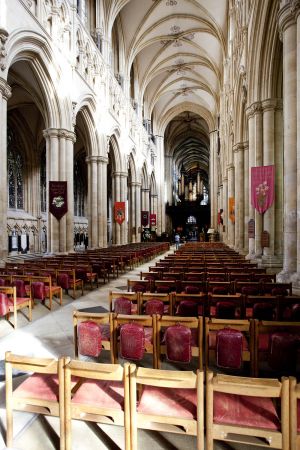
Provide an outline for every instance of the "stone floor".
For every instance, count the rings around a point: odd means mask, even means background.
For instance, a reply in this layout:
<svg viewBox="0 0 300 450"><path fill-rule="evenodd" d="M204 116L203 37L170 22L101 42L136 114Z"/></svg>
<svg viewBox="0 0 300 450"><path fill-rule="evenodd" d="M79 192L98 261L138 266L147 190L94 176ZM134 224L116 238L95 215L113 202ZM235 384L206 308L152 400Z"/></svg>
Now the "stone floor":
<svg viewBox="0 0 300 450"><path fill-rule="evenodd" d="M149 266L165 255L163 255L124 274L92 291L85 291L83 296L73 301L69 296L64 295L62 308L54 302L51 312L42 305L36 305L33 311L33 321L30 323L18 312L18 329L16 330L5 320L0 320L0 370L0 450L5 449L5 390L3 372L4 367L3 362L5 352L9 350L17 354L45 357L51 356L58 357L67 355L74 357L72 317L73 310L87 307L102 306L108 309L108 298L109 290L119 289L126 290L127 278L138 278L140 271L147 271ZM58 419L38 416L28 413L14 412L14 450L48 450L59 449L59 426ZM72 434L73 450L102 449L116 450L124 448L124 442L123 429L120 427L73 421ZM195 437L189 437L173 434L140 430L138 434L139 449L148 450L156 450L160 449L169 450L196 449L196 441ZM246 450L250 446L230 446L224 443L216 445L215 450L229 449ZM23 376L18 376L13 380L16 384L21 382ZM250 447L254 450L259 448Z"/></svg>

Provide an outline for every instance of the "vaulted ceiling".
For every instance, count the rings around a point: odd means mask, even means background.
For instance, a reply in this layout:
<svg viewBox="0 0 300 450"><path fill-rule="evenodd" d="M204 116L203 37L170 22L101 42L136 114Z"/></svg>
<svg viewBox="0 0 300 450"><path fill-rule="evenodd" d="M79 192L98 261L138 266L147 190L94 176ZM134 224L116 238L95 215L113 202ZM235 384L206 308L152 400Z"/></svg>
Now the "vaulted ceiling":
<svg viewBox="0 0 300 450"><path fill-rule="evenodd" d="M220 92L223 75L223 64L225 55L227 34L228 0L116 0L110 2L110 10L115 12L122 31L124 48L129 71L133 63L140 89L139 94L139 103L144 103L144 118L152 120L154 134L164 135L166 151L174 157L178 164L184 164L188 169L198 164L208 172L209 148L209 131L215 129L219 112Z"/></svg>

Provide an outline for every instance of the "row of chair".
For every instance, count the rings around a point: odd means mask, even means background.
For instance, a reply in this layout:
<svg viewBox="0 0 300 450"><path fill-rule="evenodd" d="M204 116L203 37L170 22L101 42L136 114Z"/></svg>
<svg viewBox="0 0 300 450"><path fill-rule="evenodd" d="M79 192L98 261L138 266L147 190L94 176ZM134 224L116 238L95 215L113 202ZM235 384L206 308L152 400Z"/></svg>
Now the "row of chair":
<svg viewBox="0 0 300 450"><path fill-rule="evenodd" d="M229 441L285 450L295 450L299 448L300 441L299 426L299 415L300 387L294 378L270 379L247 378L208 372L206 378L206 393L204 402L204 379L202 371L168 371L138 367L134 364L115 365L72 360L68 358L31 358L15 355L7 352L5 358L6 386L6 408L7 426L6 443L9 448L13 446L13 410L26 411L58 417L60 421L60 450L70 450L72 445L72 419L124 426L125 450L138 450L138 429L143 429L173 432L179 434L197 436L197 450L203 450L205 440L207 450L213 450L215 440ZM14 390L12 375L14 369L31 374Z"/></svg>
<svg viewBox="0 0 300 450"><path fill-rule="evenodd" d="M75 357L84 356L99 358L103 349L109 351L111 363L117 363L120 357L127 360L142 361L146 353L152 355L152 367L160 368L162 364L174 363L181 363L193 366L196 357L196 366L202 370L204 362L206 367L216 367L220 370L234 370L240 373L247 371L251 374L257 376L263 370L270 373L291 375L297 372L299 363L298 359L300 340L300 322L271 322L254 320L206 319L204 323L202 317L196 318L150 315L143 316L106 313L91 313L74 311L73 320Z"/></svg>
<svg viewBox="0 0 300 450"><path fill-rule="evenodd" d="M221 318L236 318L243 319L256 318L262 320L283 320L300 321L300 296L295 296L283 295L281 290L281 295L253 295L240 293L232 294L223 293L209 294L202 293L198 294L177 293L173 292L169 294L145 292L117 291L110 291L109 296L109 310L116 313L127 314L160 314L177 315L191 317L203 316Z"/></svg>

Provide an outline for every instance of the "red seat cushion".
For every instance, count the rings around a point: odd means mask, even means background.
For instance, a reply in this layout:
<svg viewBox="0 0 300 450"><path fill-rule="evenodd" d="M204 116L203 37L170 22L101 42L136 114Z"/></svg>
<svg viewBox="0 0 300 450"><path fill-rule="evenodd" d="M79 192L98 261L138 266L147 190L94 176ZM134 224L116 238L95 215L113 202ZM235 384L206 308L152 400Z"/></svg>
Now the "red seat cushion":
<svg viewBox="0 0 300 450"><path fill-rule="evenodd" d="M31 283L32 297L33 299L42 300L40 301L45 300L45 286L43 282L36 281Z"/></svg>
<svg viewBox="0 0 300 450"><path fill-rule="evenodd" d="M182 316L185 317L197 317L198 315L198 306L197 302L196 302L192 300L182 300L179 304L177 308L176 315ZM201 305L199 305L199 306L203 306Z"/></svg>
<svg viewBox="0 0 300 450"><path fill-rule="evenodd" d="M99 327L100 328L102 341L110 341L111 339L110 330L110 326L107 322L107 324L100 324Z"/></svg>
<svg viewBox="0 0 300 450"><path fill-rule="evenodd" d="M190 294L199 294L200 292L200 288L198 286L192 285L188 285L186 286L185 287L185 293Z"/></svg>
<svg viewBox="0 0 300 450"><path fill-rule="evenodd" d="M140 360L143 358L145 349L145 336L144 327L135 323L131 323L122 325L120 329L120 356L125 359L136 360Z"/></svg>
<svg viewBox="0 0 300 450"><path fill-rule="evenodd" d="M9 311L9 303L7 295L3 293L0 293L0 316L2 316L6 315Z"/></svg>
<svg viewBox="0 0 300 450"><path fill-rule="evenodd" d="M60 273L62 274L58 274L57 279L57 284L64 289L69 289L70 285L70 280L68 274Z"/></svg>
<svg viewBox="0 0 300 450"><path fill-rule="evenodd" d="M191 329L179 324L168 327L165 333L166 351L167 358L169 361L178 362L189 363L192 357L191 346L191 342L192 338L191 334Z"/></svg>
<svg viewBox="0 0 300 450"><path fill-rule="evenodd" d="M89 320L78 323L78 343L79 353L82 355L96 357L100 355L102 348L102 337L100 328L98 324L92 321Z"/></svg>
<svg viewBox="0 0 300 450"><path fill-rule="evenodd" d="M162 388L150 386L144 386L140 400L137 409L138 412L145 414L166 416L167 417L177 417L189 419L196 419L197 415L197 393L195 389L186 389Z"/></svg>
<svg viewBox="0 0 300 450"><path fill-rule="evenodd" d="M299 336L286 332L278 332L276 333L272 333L270 337L269 348L269 353L268 362L271 368L275 370L286 371L287 374L292 373L296 369L297 357L297 349L299 340Z"/></svg>
<svg viewBox="0 0 300 450"><path fill-rule="evenodd" d="M238 330L227 328L222 329L217 332L216 346L216 356L217 366L222 368L239 369L242 367L243 338L243 333Z"/></svg>
<svg viewBox="0 0 300 450"><path fill-rule="evenodd" d="M227 393L215 392L214 397L214 402L213 406L214 412L214 423L251 427L264 428L272 430L280 430L280 422L274 405L272 399L228 394Z"/></svg>
<svg viewBox="0 0 300 450"><path fill-rule="evenodd" d="M97 407L109 408L113 409L122 410L124 407L124 388L122 382L108 381L88 380L90 381L84 381L83 383L75 393L72 399L72 403L86 404L90 405L94 405Z"/></svg>
<svg viewBox="0 0 300 450"><path fill-rule="evenodd" d="M236 310L236 306L234 302L226 301L221 301L216 303L216 316L217 318L228 319L234 319L235 317Z"/></svg>
<svg viewBox="0 0 300 450"><path fill-rule="evenodd" d="M261 302L263 303L258 303L254 304L253 309L253 318L260 320L270 320L270 321L274 319L274 307L272 304L265 302Z"/></svg>
<svg viewBox="0 0 300 450"><path fill-rule="evenodd" d="M114 312L118 314L123 314L130 315L131 313L132 304L130 300L128 298L124 297L120 297L116 299L115 298L114 307Z"/></svg>
<svg viewBox="0 0 300 450"><path fill-rule="evenodd" d="M230 289L226 287L216 286L214 288L213 286L212 293L215 295L224 295L228 294L229 290Z"/></svg>
<svg viewBox="0 0 300 450"><path fill-rule="evenodd" d="M146 345L152 345L153 341L153 328L151 327L144 327L145 344Z"/></svg>
<svg viewBox="0 0 300 450"><path fill-rule="evenodd" d="M150 300L146 302L145 309L145 314L147 315L151 315L156 314L163 315L164 313L164 304L162 301L155 299L150 299Z"/></svg>
<svg viewBox="0 0 300 450"><path fill-rule="evenodd" d="M22 280L16 279L14 283L14 284L16 288L16 296L19 297L26 297L27 293L25 288L25 284L24 280Z"/></svg>
<svg viewBox="0 0 300 450"><path fill-rule="evenodd" d="M214 349L216 348L216 344L217 332L215 331L209 331L209 349ZM248 351L249 349L249 345L246 337L243 333L243 351Z"/></svg>
<svg viewBox="0 0 300 450"><path fill-rule="evenodd" d="M58 401L59 397L59 387L58 378L56 375L42 374L38 374L36 373L31 376L25 380L22 384L17 387L14 393L18 398L22 398L29 397L36 399L41 399L53 401Z"/></svg>

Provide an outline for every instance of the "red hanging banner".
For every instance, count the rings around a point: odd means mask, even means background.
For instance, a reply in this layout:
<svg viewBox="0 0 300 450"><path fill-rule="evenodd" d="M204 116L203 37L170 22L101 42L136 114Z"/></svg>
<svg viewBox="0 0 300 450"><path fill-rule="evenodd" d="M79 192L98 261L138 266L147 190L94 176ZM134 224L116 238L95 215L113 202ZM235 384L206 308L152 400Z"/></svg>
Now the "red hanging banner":
<svg viewBox="0 0 300 450"><path fill-rule="evenodd" d="M150 214L150 226L156 226L156 214Z"/></svg>
<svg viewBox="0 0 300 450"><path fill-rule="evenodd" d="M143 227L147 227L148 226L149 218L149 212L147 211L141 211L141 224Z"/></svg>
<svg viewBox="0 0 300 450"><path fill-rule="evenodd" d="M115 202L114 209L114 215L115 221L121 225L125 219L125 202Z"/></svg>
<svg viewBox="0 0 300 450"><path fill-rule="evenodd" d="M268 166L251 167L251 204L259 213L263 214L272 204L274 200L274 190L275 168L276 167L273 165Z"/></svg>
<svg viewBox="0 0 300 450"><path fill-rule="evenodd" d="M59 221L68 211L67 190L67 181L49 181L49 210L52 215Z"/></svg>

